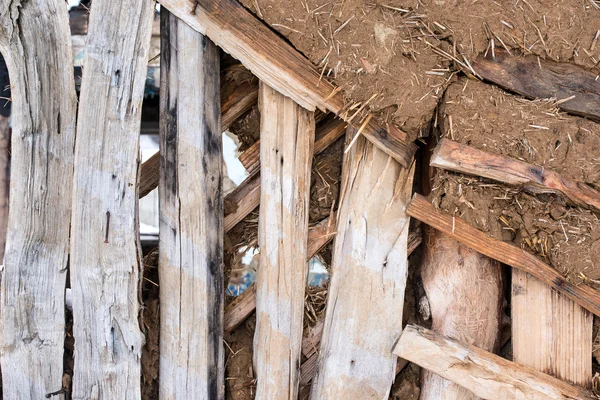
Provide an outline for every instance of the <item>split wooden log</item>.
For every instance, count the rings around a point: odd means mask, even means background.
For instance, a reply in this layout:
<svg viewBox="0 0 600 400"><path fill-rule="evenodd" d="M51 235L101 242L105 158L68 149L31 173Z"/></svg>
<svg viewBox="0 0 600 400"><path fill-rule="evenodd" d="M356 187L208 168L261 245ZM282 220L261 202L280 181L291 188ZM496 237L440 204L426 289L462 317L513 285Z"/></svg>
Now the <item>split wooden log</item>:
<svg viewBox="0 0 600 400"><path fill-rule="evenodd" d="M228 232L259 206L260 200L260 179L258 175L260 168L254 166L256 163L260 164L260 158L258 154L253 156L248 156L247 160L254 159L248 162L251 169L249 177L245 180L233 191L226 197L226 201L235 206L235 211L225 216L225 232ZM327 119L316 127L314 147L314 154L317 155L342 136L345 131L345 124L337 119ZM244 154L249 151L255 153L255 146L251 146Z"/></svg>
<svg viewBox="0 0 600 400"><path fill-rule="evenodd" d="M144 339L138 322L141 257L138 237L137 205L137 176L139 165L139 141L140 121L155 4L151 1L124 0L116 4L108 1L95 1L91 10L77 125L78 139L75 145L75 157L70 267L72 288L75 348L75 360L73 382L73 399L135 399L140 397L140 358Z"/></svg>
<svg viewBox="0 0 600 400"><path fill-rule="evenodd" d="M503 312L503 294L502 269L498 262L476 252L452 238L427 226L425 232L424 261L421 267L421 273L423 284L431 310L432 330L436 333L491 352L498 350ZM477 399L471 392L425 369L421 381L421 400L453 399L460 400Z"/></svg>
<svg viewBox="0 0 600 400"><path fill-rule="evenodd" d="M10 140L11 134L10 121L10 117L0 115L0 264L3 264L6 245L7 230L8 226L9 206L10 174Z"/></svg>
<svg viewBox="0 0 600 400"><path fill-rule="evenodd" d="M584 308L595 314L600 316L600 293L585 284L577 286L569 282L560 273L531 254L509 243L491 238L481 231L459 218L440 212L421 195L415 194L407 209L408 215L442 232L475 250L496 260L530 274L566 296Z"/></svg>
<svg viewBox="0 0 600 400"><path fill-rule="evenodd" d="M591 392L583 388L574 386L525 366L509 361L498 356L473 346L467 345L440 335L424 328L409 324L403 331L397 344L394 349L395 354L437 374L471 391L477 396L483 399L537 399L541 400L554 399L568 400L577 399L593 399L597 398Z"/></svg>
<svg viewBox="0 0 600 400"><path fill-rule="evenodd" d="M350 113L346 112L346 105L341 91L321 76L320 72L305 58L289 44L255 17L236 0L160 0L161 5L190 25L191 27L208 36L225 51L240 61L263 82L307 109L312 110L317 108L338 114L342 119L349 120ZM385 129L372 120L362 129L362 134L382 150L393 157L406 167L410 165L416 148L415 143L407 143L407 138L405 133L392 126ZM360 127L360 121L351 121L357 123Z"/></svg>
<svg viewBox="0 0 600 400"><path fill-rule="evenodd" d="M560 63L549 60L543 60L534 55L523 56L519 54L510 54L502 48L496 48L494 52L495 57L479 55L472 65L476 73L486 80L494 83L503 88L529 98L556 98L558 107L565 111L599 121L600 117L600 82L597 78L597 74L570 63Z"/></svg>
<svg viewBox="0 0 600 400"><path fill-rule="evenodd" d="M333 116L329 116L321 123L317 125L315 135L314 154L318 155L343 135L346 130L346 123L339 119ZM260 151L260 139L240 155L239 160L247 171L249 175L253 175L259 171L260 167L260 159L259 155Z"/></svg>
<svg viewBox="0 0 600 400"><path fill-rule="evenodd" d="M164 9L161 13L161 119L160 123L161 175L159 187L160 239L159 273L160 285L160 368L159 395L161 399L224 399L223 311L224 297L223 254L223 201L222 188L223 176L221 114L219 98L220 84L220 51L209 39L195 31Z"/></svg>
<svg viewBox="0 0 600 400"><path fill-rule="evenodd" d="M407 169L359 136L346 156L343 169L341 205L339 210L338 229L334 247L331 283L329 289L323 337L321 344L317 375L313 383L311 399L342 399L387 398L395 375L396 357L391 354L389 345L397 339L398 328L402 326L402 313L407 274L407 250L409 218L405 212L412 188L414 168ZM348 133L349 143L356 131L350 128Z"/></svg>
<svg viewBox="0 0 600 400"><path fill-rule="evenodd" d="M564 178L555 172L550 170L508 157L487 152L444 138L439 143L431 159L431 165L435 167L462 173L479 176L508 184L521 186L532 193L549 192L562 194L571 202L579 206L592 207L600 211L600 192L585 183L572 181Z"/></svg>
<svg viewBox="0 0 600 400"><path fill-rule="evenodd" d="M68 259L73 169L73 151L76 117L76 96L72 69L71 44L66 6L62 0L44 0L29 2L15 2L4 0L0 2L0 48L9 70L12 93L13 123L10 198L7 239L1 288L0 356L2 365L2 386L4 399L64 399L62 384L65 323L64 301Z"/></svg>
<svg viewBox="0 0 600 400"><path fill-rule="evenodd" d="M222 112L221 121L221 129L225 131L239 118L256 104L258 97L258 90L257 85L250 82L245 82L234 90L229 90L224 87L221 91L230 95L221 96L221 108ZM159 180L159 175L160 153L158 152L141 165L141 169L139 183L139 198L143 198L158 186Z"/></svg>
<svg viewBox="0 0 600 400"><path fill-rule="evenodd" d="M259 103L261 110L261 204L259 218L260 267L257 274L256 287L256 330L254 338L254 364L257 378L256 397L260 399L296 399L298 389L304 307L304 299L307 271L307 240L310 182L315 126L314 113L306 110L292 100L261 82L259 92Z"/></svg>

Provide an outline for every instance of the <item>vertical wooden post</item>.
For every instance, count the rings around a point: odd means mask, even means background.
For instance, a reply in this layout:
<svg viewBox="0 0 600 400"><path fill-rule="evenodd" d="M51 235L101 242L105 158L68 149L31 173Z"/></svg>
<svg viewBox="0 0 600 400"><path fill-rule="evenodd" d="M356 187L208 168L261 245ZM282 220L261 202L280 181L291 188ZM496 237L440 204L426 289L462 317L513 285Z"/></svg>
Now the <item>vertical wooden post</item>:
<svg viewBox="0 0 600 400"><path fill-rule="evenodd" d="M0 348L4 399L63 399L62 388L64 340L64 303L71 207L71 194L73 171L73 144L75 136L76 97L72 68L72 54L67 11L63 0L42 0L16 3L4 0L0 4L0 50L5 57L11 78L13 111L12 170L13 181L10 190L10 211L1 290Z"/></svg>
<svg viewBox="0 0 600 400"><path fill-rule="evenodd" d="M512 340L514 361L580 386L590 387L592 374L592 335L593 315L563 295L557 292L544 283L524 272L513 269L512 284Z"/></svg>
<svg viewBox="0 0 600 400"><path fill-rule="evenodd" d="M492 352L498 347L501 326L503 298L502 293L502 271L499 263L463 245L439 231L426 226L425 231L424 261L421 269L422 279L431 310L432 330L439 334L488 351ZM427 370L423 370L420 400L465 400L477 398L472 392Z"/></svg>
<svg viewBox="0 0 600 400"><path fill-rule="evenodd" d="M3 264L3 261L5 252L8 223L9 205L10 171L10 123L10 117L6 116L0 115L0 264Z"/></svg>
<svg viewBox="0 0 600 400"><path fill-rule="evenodd" d="M79 107L75 156L72 227L71 234L71 277L73 304L75 351L73 399L140 399L140 363L141 349L144 339L138 323L139 305L139 285L141 262L138 234L137 201L137 177L140 156L139 143L140 119L154 11L154 1L123 0L117 3L105 0L95 0L91 9Z"/></svg>
<svg viewBox="0 0 600 400"><path fill-rule="evenodd" d="M258 272L256 287L256 330L254 340L254 359L257 381L257 399L296 399L298 390L304 306L304 297L307 274L307 246L310 176L315 128L314 113L304 109L289 98L282 95L261 82L259 93L259 101L261 113L261 199L259 225L260 268Z"/></svg>
<svg viewBox="0 0 600 400"><path fill-rule="evenodd" d="M387 399L395 375L396 358L390 350L400 333L407 272L407 250L409 217L405 213L412 189L414 168L406 169L360 136L352 146L344 163L342 181L342 196L338 224L338 233L335 240L331 279L318 367L311 394L311 399ZM355 134L355 130L349 130L349 138Z"/></svg>
<svg viewBox="0 0 600 400"><path fill-rule="evenodd" d="M223 308L224 292L222 256L223 250L222 144L220 115L219 50L208 38L197 32L163 8L161 12L161 106L160 144L161 163L159 187L160 211L160 247L159 266L160 288L160 384L159 391L161 399L199 399L216 400L224 398Z"/></svg>

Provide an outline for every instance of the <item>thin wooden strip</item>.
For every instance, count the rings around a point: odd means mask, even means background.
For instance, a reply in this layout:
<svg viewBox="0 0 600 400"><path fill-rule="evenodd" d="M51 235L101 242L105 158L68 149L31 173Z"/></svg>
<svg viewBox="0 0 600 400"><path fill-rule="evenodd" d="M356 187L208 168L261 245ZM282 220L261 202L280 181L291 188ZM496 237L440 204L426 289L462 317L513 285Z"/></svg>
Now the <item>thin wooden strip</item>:
<svg viewBox="0 0 600 400"><path fill-rule="evenodd" d="M343 135L346 129L346 123L339 119L333 116L329 116L322 122L317 125L315 136L314 154L318 155ZM258 172L260 168L259 149L260 151L260 139L240 155L239 159L242 164L250 176Z"/></svg>
<svg viewBox="0 0 600 400"><path fill-rule="evenodd" d="M10 163L11 159L10 155L11 151L10 140L11 135L10 118L11 117L0 115L0 263L3 263L6 246L9 210L10 172Z"/></svg>
<svg viewBox="0 0 600 400"><path fill-rule="evenodd" d="M231 93L221 97L221 108L222 112L221 121L222 131L228 130L231 125L234 122L249 110L256 104L258 96L258 89L256 84L250 82L246 82L232 90L225 87L221 89L221 93ZM139 183L139 198L143 198L158 186L159 180L159 167L160 153L158 152L141 165L141 169ZM228 80L224 85L230 84Z"/></svg>
<svg viewBox="0 0 600 400"><path fill-rule="evenodd" d="M559 192L576 205L595 208L600 211L600 193L585 183L572 181L562 177L556 172L515 159L484 151L444 138L440 141L433 154L430 165L440 168L462 173L479 176L502 182L507 184L523 186L534 193L543 192Z"/></svg>
<svg viewBox="0 0 600 400"><path fill-rule="evenodd" d="M597 74L570 63L559 63L554 61L541 59L534 55L523 56L518 54L511 55L505 49L495 48L495 57L479 55L472 65L475 72L484 79L492 82L508 90L530 98L556 98L558 106L565 111L596 120L600 120L600 82L597 78Z"/></svg>
<svg viewBox="0 0 600 400"><path fill-rule="evenodd" d="M274 89L261 82L259 92L259 103L261 110L261 203L259 222L260 267L257 274L256 287L256 324L253 359L257 378L256 397L267 399L297 398L298 389L306 280L307 272L307 245L310 180L315 128L314 113L306 110Z"/></svg>
<svg viewBox="0 0 600 400"><path fill-rule="evenodd" d="M576 286L566 280L560 273L531 254L511 244L488 237L485 233L477 229L461 219L440 212L421 195L415 194L406 211L409 215L441 231L451 237L481 253L532 275L567 296L578 304L596 315L600 315L600 293L586 285Z"/></svg>
<svg viewBox="0 0 600 400"><path fill-rule="evenodd" d="M62 399L62 392L63 361L65 328L65 288L68 264L73 168L73 147L75 138L76 100L71 57L64 56L72 53L66 8L63 0L49 0L16 3L6 0L1 2L0 46L10 74L13 130L12 134L10 198L7 239L1 287L0 360L2 364L2 386L4 399ZM3 118L3 146L7 147L8 119ZM8 149L3 148L3 159L7 161ZM8 165L4 164L1 173L5 174ZM5 88L0 88L2 96L6 96ZM3 195L9 186L3 186Z"/></svg>
<svg viewBox="0 0 600 400"><path fill-rule="evenodd" d="M73 399L140 399L140 360L144 338L138 322L140 310L138 297L141 262L137 215L140 122L155 5L153 1L124 0L117 3L106 1L96 1L91 10L77 125L77 140L75 144L75 157L70 267L73 304L75 359L73 382Z"/></svg>
<svg viewBox="0 0 600 400"><path fill-rule="evenodd" d="M229 333L247 319L254 311L256 307L255 288L254 283L243 293L231 302L225 311L225 332ZM315 227L311 228L308 235L308 259L312 258L316 254L335 237L336 230L335 219L330 216ZM407 254L410 256L422 242L422 233L420 228L409 233L408 246ZM320 334L315 339L315 348L321 338ZM302 348L304 353L305 348L304 343ZM327 227L325 233L323 227Z"/></svg>
<svg viewBox="0 0 600 400"><path fill-rule="evenodd" d="M339 209L338 230L333 252L332 275L328 293L324 330L319 352L318 372L313 382L311 397L317 399L359 399L368 398L383 399L388 397L396 366L396 358L390 353L390 345L396 339L398 329L402 324L402 313L408 264L407 255L409 218L405 211L411 193L414 168L406 169L364 139L359 137L346 155L343 168L341 205ZM356 130L349 128L347 139L355 137Z"/></svg>
<svg viewBox="0 0 600 400"><path fill-rule="evenodd" d="M345 104L341 91L326 80L322 78L320 72L302 55L254 16L236 0L161 0L160 3L195 29L208 36L225 51L240 61L262 81L305 108L311 110L317 108L339 114L341 118L349 118L343 111ZM415 143L406 143L406 135L397 128L387 130L372 121L363 129L363 134L379 148L396 159L404 166L409 166L416 149ZM354 121L358 127L361 121Z"/></svg>
<svg viewBox="0 0 600 400"><path fill-rule="evenodd" d="M575 399L593 399L597 398L591 392L583 388L574 386L525 366L507 360L476 347L467 345L440 335L421 327L414 325L407 325L394 349L394 354L433 372L471 391L477 396L483 399L537 399L541 400L552 399L570 400Z"/></svg>
<svg viewBox="0 0 600 400"><path fill-rule="evenodd" d="M570 299L534 277L522 271L513 270L512 277L511 322L513 361L517 362L571 383L584 387L590 387L592 376L592 345L593 315Z"/></svg>
<svg viewBox="0 0 600 400"><path fill-rule="evenodd" d="M164 9L161 13L161 73L160 114L161 174L159 187L160 239L159 266L160 292L160 310L159 399L224 399L223 305L224 301L223 250L223 157L220 101L214 99L220 99L220 50L209 40Z"/></svg>

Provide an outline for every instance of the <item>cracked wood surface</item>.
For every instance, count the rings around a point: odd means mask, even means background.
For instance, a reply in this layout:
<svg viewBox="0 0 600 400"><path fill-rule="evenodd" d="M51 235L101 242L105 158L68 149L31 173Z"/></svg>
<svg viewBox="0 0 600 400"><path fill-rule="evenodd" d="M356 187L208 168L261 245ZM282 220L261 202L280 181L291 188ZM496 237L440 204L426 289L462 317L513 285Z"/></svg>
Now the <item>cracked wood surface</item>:
<svg viewBox="0 0 600 400"><path fill-rule="evenodd" d="M402 325L402 315L407 274L407 249L409 218L405 211L411 193L414 168L406 169L360 136L352 146L344 161L341 191L341 204L338 213L338 232L334 244L331 283L329 289L324 327L320 349L317 374L313 381L311 399L346 399L387 398L395 376L396 358L391 352L391 346L397 338ZM357 132L349 127L348 142Z"/></svg>
<svg viewBox="0 0 600 400"><path fill-rule="evenodd" d="M300 364L303 323L305 286L308 272L307 259L307 244L310 179L315 129L314 113L303 108L294 101L261 82L259 92L259 101L261 116L261 203L259 215L259 232L260 262L256 282L256 326L253 358L255 374L257 380L256 399L297 399L300 374Z"/></svg>
<svg viewBox="0 0 600 400"><path fill-rule="evenodd" d="M262 81L308 110L317 108L339 114L341 118L348 118L348 113L344 111L345 102L341 91L325 79L321 75L314 65L268 27L254 16L236 0L160 0L160 4L187 23L193 28L206 35L225 51L240 61L255 75ZM405 166L409 166L416 150L416 144L406 142L406 134L393 126L386 130L372 120L364 127L362 134L382 150L396 159ZM353 121L357 123L360 127L360 121Z"/></svg>
<svg viewBox="0 0 600 400"><path fill-rule="evenodd" d="M73 399L135 399L140 397L140 356L144 339L138 322L141 255L138 238L137 203L137 175L139 167L139 137L141 112L154 12L154 1L126 0L116 3L105 0L95 0L91 9L79 107L75 160L71 241L71 274L75 346L74 353Z"/></svg>
<svg viewBox="0 0 600 400"><path fill-rule="evenodd" d="M160 237L159 248L160 310L159 399L197 399L216 400L224 398L223 306L224 299L223 266L223 182L220 94L220 56L218 48L206 37L195 31L165 9L161 13L161 61L160 126L161 172L159 188Z"/></svg>
<svg viewBox="0 0 600 400"><path fill-rule="evenodd" d="M593 399L597 398L591 392L583 388L571 385L528 367L507 360L481 349L450 339L426 329L415 325L408 325L402 333L399 340L394 349L396 355L414 363L439 375L471 391L477 396L483 399L537 399L541 400L554 399L568 400L577 399Z"/></svg>
<svg viewBox="0 0 600 400"><path fill-rule="evenodd" d="M24 399L63 398L62 385L65 324L64 300L68 258L73 168L73 150L76 116L76 98L72 67L72 53L67 10L63 0L13 1L0 1L0 49L6 60L11 79L13 120L10 202L7 241L1 290L1 329L0 342L4 399Z"/></svg>

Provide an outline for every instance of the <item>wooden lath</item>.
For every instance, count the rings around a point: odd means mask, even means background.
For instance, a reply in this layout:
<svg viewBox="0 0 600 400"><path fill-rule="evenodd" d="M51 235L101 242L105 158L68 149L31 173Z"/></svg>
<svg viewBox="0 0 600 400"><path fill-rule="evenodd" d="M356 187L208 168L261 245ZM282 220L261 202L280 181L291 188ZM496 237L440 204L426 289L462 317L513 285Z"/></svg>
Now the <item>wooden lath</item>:
<svg viewBox="0 0 600 400"><path fill-rule="evenodd" d="M255 17L236 0L161 0L160 4L195 29L209 37L225 51L239 60L262 81L305 108L311 110L317 108L335 113L344 119L349 117L343 112L345 104L341 91L323 78L313 65L297 51ZM393 157L405 167L409 166L417 146L406 142L406 134L397 128L387 130L371 120L361 133L382 150ZM362 121L353 121L358 129Z"/></svg>

